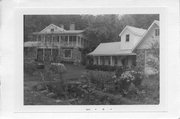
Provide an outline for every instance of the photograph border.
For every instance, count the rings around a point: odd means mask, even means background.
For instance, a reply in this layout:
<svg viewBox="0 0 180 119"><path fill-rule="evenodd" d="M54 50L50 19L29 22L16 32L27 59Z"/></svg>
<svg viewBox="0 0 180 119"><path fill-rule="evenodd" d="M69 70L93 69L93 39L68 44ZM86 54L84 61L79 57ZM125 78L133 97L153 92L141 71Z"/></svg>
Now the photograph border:
<svg viewBox="0 0 180 119"><path fill-rule="evenodd" d="M64 112L167 112L167 88L168 90L166 75L167 75L166 70L166 66L165 64L167 63L166 58L165 49L167 48L166 39L166 35L167 23L165 13L166 15L166 8L164 7L133 7L129 8L18 8L16 11L16 20L15 18L16 24L15 29L17 29L15 32L16 35L15 46L17 50L16 61L16 67L17 67L15 79L19 79L14 81L15 86L17 87L14 87L15 101L15 109L17 113L30 112L30 113L35 112L40 112L38 113L45 112L51 112L55 113ZM160 71L160 104L158 105L76 105L78 106L72 105L46 105L48 106L42 105L31 105L33 106L28 105L24 105L24 100L23 102L24 97L23 92L23 85L24 87L23 80L24 76L23 75L23 61L24 63L23 54L23 33L24 29L23 24L23 16L26 15L49 15L74 14L159 14L160 16Z"/></svg>

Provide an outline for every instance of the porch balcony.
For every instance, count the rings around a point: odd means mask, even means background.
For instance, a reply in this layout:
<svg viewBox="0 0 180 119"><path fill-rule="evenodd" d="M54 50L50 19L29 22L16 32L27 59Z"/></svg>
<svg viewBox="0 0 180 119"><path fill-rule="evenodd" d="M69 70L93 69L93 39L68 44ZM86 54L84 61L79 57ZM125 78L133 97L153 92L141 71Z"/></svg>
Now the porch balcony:
<svg viewBox="0 0 180 119"><path fill-rule="evenodd" d="M66 47L79 48L83 48L85 47L81 44L77 44L73 42L68 42L70 43L64 42L38 42L38 46L44 48L42 47L55 48Z"/></svg>

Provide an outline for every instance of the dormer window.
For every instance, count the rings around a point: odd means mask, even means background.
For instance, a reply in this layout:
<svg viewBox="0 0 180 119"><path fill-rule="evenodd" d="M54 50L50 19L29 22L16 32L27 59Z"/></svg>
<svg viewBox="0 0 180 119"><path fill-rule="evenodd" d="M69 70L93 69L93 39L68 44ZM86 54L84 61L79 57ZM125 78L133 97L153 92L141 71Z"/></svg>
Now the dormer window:
<svg viewBox="0 0 180 119"><path fill-rule="evenodd" d="M126 36L126 42L129 42L130 36L128 33Z"/></svg>
<svg viewBox="0 0 180 119"><path fill-rule="evenodd" d="M54 29L51 29L51 32L54 32Z"/></svg>
<svg viewBox="0 0 180 119"><path fill-rule="evenodd" d="M159 29L155 29L155 36L159 36Z"/></svg>

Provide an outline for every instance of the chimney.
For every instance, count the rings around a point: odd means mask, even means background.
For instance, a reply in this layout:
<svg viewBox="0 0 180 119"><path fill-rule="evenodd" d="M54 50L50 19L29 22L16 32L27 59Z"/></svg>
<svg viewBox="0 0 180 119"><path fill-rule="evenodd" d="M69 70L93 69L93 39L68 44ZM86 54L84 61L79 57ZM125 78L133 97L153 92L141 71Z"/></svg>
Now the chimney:
<svg viewBox="0 0 180 119"><path fill-rule="evenodd" d="M72 23L71 22L69 30L75 30L75 25L76 24Z"/></svg>
<svg viewBox="0 0 180 119"><path fill-rule="evenodd" d="M60 24L60 26L63 30L64 29L64 25L62 24Z"/></svg>

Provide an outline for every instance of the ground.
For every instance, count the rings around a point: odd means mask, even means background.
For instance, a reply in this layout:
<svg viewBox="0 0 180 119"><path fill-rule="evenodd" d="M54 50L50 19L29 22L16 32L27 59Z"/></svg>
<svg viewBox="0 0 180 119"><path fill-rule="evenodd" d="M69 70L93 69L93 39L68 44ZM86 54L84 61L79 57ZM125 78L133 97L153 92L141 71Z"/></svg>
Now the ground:
<svg viewBox="0 0 180 119"><path fill-rule="evenodd" d="M46 96L45 95L33 90L33 87L39 83L40 82L41 82L40 78L41 78L38 72L34 72L33 75L30 75L26 73L24 75L24 103L28 105L35 105L48 104L46 105L51 104L68 104L68 102L59 102L57 103L55 99L50 98ZM67 80L74 80L80 78L82 74L86 71L84 67L84 66L79 65L65 64L66 69L67 67L67 71L64 75L64 78Z"/></svg>
<svg viewBox="0 0 180 119"><path fill-rule="evenodd" d="M59 100L46 96L45 92L41 91L37 91L33 89L35 85L36 85L41 82L42 82L39 72L35 71L33 74L24 72L24 104L27 105L64 105L73 104L69 102L71 101L70 100L66 100L66 101ZM135 102L138 104L158 104L159 102L159 82L158 77L156 77L152 76L145 79L144 80L142 83L141 91L139 94L135 94L129 95L127 97L129 101ZM64 79L65 79L68 81L72 80L76 81L87 71L84 66L75 65L69 64L65 64L67 71L64 75Z"/></svg>

